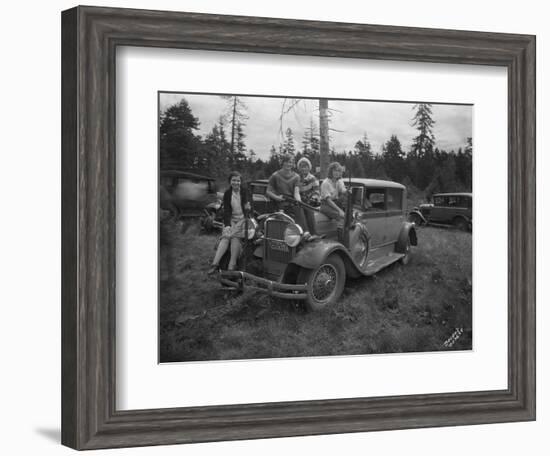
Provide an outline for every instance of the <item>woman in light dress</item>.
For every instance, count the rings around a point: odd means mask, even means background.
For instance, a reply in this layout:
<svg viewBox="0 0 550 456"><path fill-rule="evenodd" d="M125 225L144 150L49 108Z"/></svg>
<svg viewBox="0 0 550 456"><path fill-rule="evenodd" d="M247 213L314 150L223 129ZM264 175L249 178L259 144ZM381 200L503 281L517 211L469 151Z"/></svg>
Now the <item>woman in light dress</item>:
<svg viewBox="0 0 550 456"><path fill-rule="evenodd" d="M337 162L333 162L328 166L327 173L327 178L321 183L321 204L320 211L328 217L337 221L337 225L339 229L343 228L345 213L343 209L344 205L343 200L347 194L347 190L342 179L343 169L341 165Z"/></svg>

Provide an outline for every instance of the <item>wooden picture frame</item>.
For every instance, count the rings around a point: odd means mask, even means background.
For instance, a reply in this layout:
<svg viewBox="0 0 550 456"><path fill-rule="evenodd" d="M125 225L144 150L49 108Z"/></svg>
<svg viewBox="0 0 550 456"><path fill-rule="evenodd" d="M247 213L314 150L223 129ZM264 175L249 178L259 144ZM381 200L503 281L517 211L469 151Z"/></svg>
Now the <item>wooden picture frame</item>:
<svg viewBox="0 0 550 456"><path fill-rule="evenodd" d="M92 7L78 7L62 12L62 443L76 449L90 449L290 436L535 420L535 36L353 24ZM121 45L317 56L500 66L508 69L508 224L508 389L504 390L274 403L119 411L115 407L115 153L115 49Z"/></svg>

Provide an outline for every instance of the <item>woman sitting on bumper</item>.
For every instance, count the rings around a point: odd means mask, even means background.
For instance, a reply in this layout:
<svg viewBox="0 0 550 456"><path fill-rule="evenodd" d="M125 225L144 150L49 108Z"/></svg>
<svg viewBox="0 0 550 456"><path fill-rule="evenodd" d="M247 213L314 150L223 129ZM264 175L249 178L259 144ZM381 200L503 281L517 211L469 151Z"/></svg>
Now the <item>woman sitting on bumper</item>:
<svg viewBox="0 0 550 456"><path fill-rule="evenodd" d="M241 241L245 235L245 211L250 210L250 204L245 190L241 184L241 174L236 171L232 171L229 176L230 187L225 192L223 198L223 215L224 227L218 243L215 255L210 269L207 274L213 274L219 270L219 263L230 246L230 257L228 270L234 270L242 248Z"/></svg>

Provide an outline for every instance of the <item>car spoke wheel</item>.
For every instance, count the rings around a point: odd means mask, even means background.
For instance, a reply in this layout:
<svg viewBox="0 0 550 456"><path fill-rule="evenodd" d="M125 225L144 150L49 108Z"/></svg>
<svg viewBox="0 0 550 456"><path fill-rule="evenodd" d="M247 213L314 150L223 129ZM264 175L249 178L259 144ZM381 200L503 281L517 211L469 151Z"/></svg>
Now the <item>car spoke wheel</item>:
<svg viewBox="0 0 550 456"><path fill-rule="evenodd" d="M312 278L312 294L314 299L318 301L325 301L333 294L336 287L337 272L334 266L330 264L325 264L316 270L314 275Z"/></svg>
<svg viewBox="0 0 550 456"><path fill-rule="evenodd" d="M297 283L301 283L306 284L307 297L306 304L309 310L318 310L335 303L341 295L344 288L346 275L344 263L338 254L332 254L319 266L314 269L300 269L298 276Z"/></svg>

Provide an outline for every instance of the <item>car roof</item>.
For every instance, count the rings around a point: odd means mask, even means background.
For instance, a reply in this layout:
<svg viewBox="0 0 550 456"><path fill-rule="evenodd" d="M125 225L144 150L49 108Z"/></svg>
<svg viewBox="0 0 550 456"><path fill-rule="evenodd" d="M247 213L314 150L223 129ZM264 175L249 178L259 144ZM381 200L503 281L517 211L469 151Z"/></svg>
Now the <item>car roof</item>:
<svg viewBox="0 0 550 456"><path fill-rule="evenodd" d="M399 183L390 181L376 179L360 178L352 178L351 180L352 184L358 184L363 185L369 187L383 187L394 188L405 189L405 186ZM269 180L265 179L256 179L258 180L251 181L250 184L267 184ZM343 179L346 184L350 180L343 178Z"/></svg>
<svg viewBox="0 0 550 456"><path fill-rule="evenodd" d="M472 193L464 192L457 192L455 193L437 193L433 194L434 198L436 196L467 196L472 197Z"/></svg>
<svg viewBox="0 0 550 456"><path fill-rule="evenodd" d="M201 175L185 171L177 170L161 170L161 173L160 171L161 176L172 177L179 177L199 180L203 180L214 181L215 179L211 177Z"/></svg>
<svg viewBox="0 0 550 456"><path fill-rule="evenodd" d="M359 184L363 185L367 187L379 187L394 188L405 189L405 186L399 183L391 181L375 179L363 178L351 178L351 184ZM349 179L343 178L345 183L349 182Z"/></svg>

